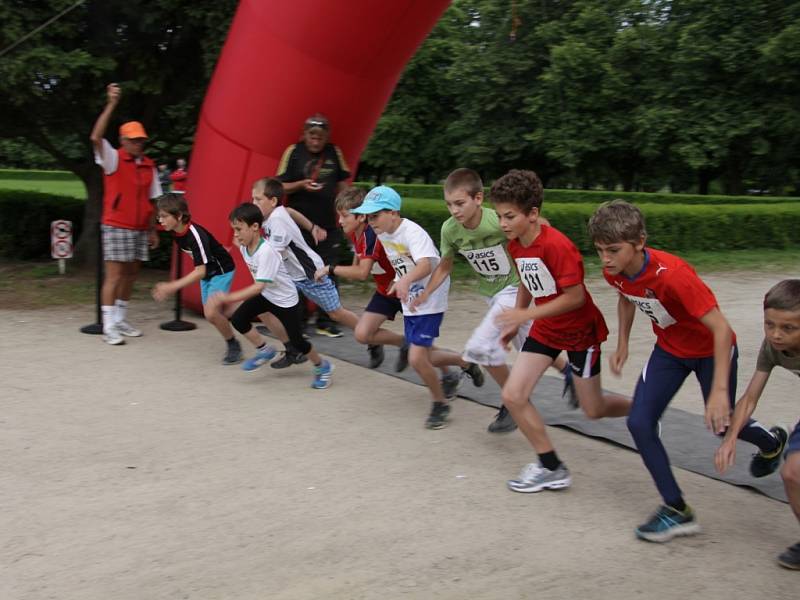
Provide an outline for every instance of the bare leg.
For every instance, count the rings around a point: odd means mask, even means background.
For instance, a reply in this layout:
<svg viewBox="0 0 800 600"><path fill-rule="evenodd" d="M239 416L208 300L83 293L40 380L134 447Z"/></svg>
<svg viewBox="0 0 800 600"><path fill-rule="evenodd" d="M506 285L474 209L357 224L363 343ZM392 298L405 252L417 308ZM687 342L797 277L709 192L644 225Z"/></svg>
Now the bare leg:
<svg viewBox="0 0 800 600"><path fill-rule="evenodd" d="M328 313L331 318L340 324L352 330L355 329L359 319L356 314L340 306L340 307L335 310Z"/></svg>
<svg viewBox="0 0 800 600"><path fill-rule="evenodd" d="M125 275L125 263L114 261L104 261L105 274L101 290L101 301L104 306L113 306L116 299L120 297L120 291L122 288L122 281Z"/></svg>
<svg viewBox="0 0 800 600"><path fill-rule="evenodd" d="M599 374L588 379L575 376L573 381L580 405L587 417L591 419L597 419L605 417L619 417L629 415L632 399L617 394L603 393L601 386L601 378Z"/></svg>
<svg viewBox="0 0 800 600"><path fill-rule="evenodd" d="M427 347L419 346L412 344L409 350L409 361L414 370L419 374L423 381L428 387L434 402L447 403L437 374L430 357L432 350Z"/></svg>
<svg viewBox="0 0 800 600"><path fill-rule="evenodd" d="M532 392L542 375L552 364L552 359L546 355L527 352L521 352L512 368L507 381L502 390L502 399L520 429L538 454L543 454L555 450L546 431L545 423L536 408L530 403L529 399Z"/></svg>
<svg viewBox="0 0 800 600"><path fill-rule="evenodd" d="M792 510L800 523L800 452L791 452L788 456L780 472L783 480L786 493Z"/></svg>
<svg viewBox="0 0 800 600"><path fill-rule="evenodd" d="M354 331L355 340L361 344L384 345L390 345L401 347L404 343L404 336L382 328L381 325L387 320L386 316L378 313L364 312L359 319Z"/></svg>

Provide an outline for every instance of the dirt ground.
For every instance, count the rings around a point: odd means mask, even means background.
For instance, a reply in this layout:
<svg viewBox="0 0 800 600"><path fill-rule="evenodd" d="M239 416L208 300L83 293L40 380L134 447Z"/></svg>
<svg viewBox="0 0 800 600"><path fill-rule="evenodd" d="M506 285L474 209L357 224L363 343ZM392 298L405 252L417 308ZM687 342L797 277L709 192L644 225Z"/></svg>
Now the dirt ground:
<svg viewBox="0 0 800 600"><path fill-rule="evenodd" d="M191 333L164 333L157 324L171 318L167 307L140 301L130 316L146 333L123 347L107 347L97 337L78 334L78 327L94 320L91 306L46 310L0 310L0 375L4 384L0 420L0 599L174 599L445 598L794 598L800 574L779 568L774 555L800 539L800 529L787 504L682 470L676 474L704 529L701 535L658 545L635 541L632 531L658 504L658 496L636 453L558 428L550 432L575 477L571 490L525 495L508 492L504 483L534 456L521 434L493 436L484 431L494 411L465 401L456 402L449 428L430 432L422 427L429 401L425 388L339 361L333 386L324 392L310 389L310 368L299 367L279 372L267 368L251 373L217 364L224 348L216 333L203 323ZM750 376L761 337L761 297L783 275L735 274L706 277L738 334L741 353L740 388ZM776 371L757 414L767 424L798 419L797 379ZM452 294L441 345L455 348L462 344L484 309L477 295ZM605 378L605 387L629 394L654 341L647 322L636 318L631 358L623 379ZM589 286L615 331L614 293L596 278ZM689 380L674 403L687 411L702 412L696 382Z"/></svg>

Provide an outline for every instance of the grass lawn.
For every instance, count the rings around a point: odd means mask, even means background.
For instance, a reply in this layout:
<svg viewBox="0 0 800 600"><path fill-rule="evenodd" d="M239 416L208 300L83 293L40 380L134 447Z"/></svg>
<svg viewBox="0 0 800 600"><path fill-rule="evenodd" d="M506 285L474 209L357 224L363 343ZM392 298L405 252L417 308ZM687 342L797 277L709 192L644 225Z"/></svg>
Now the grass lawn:
<svg viewBox="0 0 800 600"><path fill-rule="evenodd" d="M0 189L13 189L49 193L59 195L70 196L81 199L86 199L86 191L84 185L79 179L67 180L29 179L31 180L3 178L3 172L0 172Z"/></svg>

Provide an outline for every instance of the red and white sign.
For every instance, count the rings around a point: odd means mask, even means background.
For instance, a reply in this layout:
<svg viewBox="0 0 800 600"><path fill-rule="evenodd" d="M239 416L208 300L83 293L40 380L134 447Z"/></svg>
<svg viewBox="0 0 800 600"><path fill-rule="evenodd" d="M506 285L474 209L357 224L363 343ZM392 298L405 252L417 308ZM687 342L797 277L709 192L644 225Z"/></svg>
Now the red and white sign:
<svg viewBox="0 0 800 600"><path fill-rule="evenodd" d="M64 220L58 220L51 223L51 257L57 259L71 258L73 255L72 230L72 222Z"/></svg>

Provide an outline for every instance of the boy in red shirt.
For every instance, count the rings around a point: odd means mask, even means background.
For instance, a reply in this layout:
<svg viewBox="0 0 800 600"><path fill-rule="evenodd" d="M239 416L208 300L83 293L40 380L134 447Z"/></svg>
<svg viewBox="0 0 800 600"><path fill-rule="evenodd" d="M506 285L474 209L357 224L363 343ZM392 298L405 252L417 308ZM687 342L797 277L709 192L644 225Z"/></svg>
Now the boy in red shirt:
<svg viewBox="0 0 800 600"><path fill-rule="evenodd" d="M509 240L508 251L514 260L521 282L517 295L516 308L503 311L495 321L504 327L502 342L509 343L522 323L533 320L533 324L502 391L503 402L526 437L537 452L539 461L525 466L517 479L508 481L509 490L526 493L568 487L571 483L570 473L558 457L546 431L542 417L529 401L530 394L543 374L561 352L566 350L579 403L588 418L627 416L630 408L630 399L617 395L603 393L600 380L600 343L606 339L607 331L604 320L583 283L584 269L581 255L571 241L556 229L539 221L539 213L543 198L542 183L533 171L511 170L492 185L490 196L498 215L501 228Z"/></svg>
<svg viewBox="0 0 800 600"><path fill-rule="evenodd" d="M605 279L618 290L619 335L617 348L609 360L612 373L619 374L628 357L628 341L636 307L650 317L657 340L655 347L639 379L627 424L644 462L655 482L664 503L648 521L635 530L640 539L663 543L677 536L697 533L699 528L691 508L685 504L681 491L671 471L667 455L658 434L658 423L665 409L688 375L694 371L700 385L706 406L705 419L707 427L716 434L723 435L730 424L730 413L734 406L738 352L733 331L719 308L713 293L690 266L677 256L645 246L646 234L644 219L638 208L619 199L600 206L589 221L589 232L603 264ZM753 420L748 420L737 436L761 449L751 463L751 473L759 478L776 470L788 433L777 426L769 431Z"/></svg>

